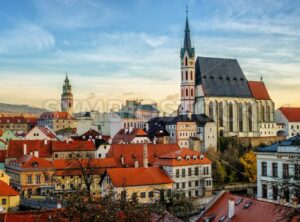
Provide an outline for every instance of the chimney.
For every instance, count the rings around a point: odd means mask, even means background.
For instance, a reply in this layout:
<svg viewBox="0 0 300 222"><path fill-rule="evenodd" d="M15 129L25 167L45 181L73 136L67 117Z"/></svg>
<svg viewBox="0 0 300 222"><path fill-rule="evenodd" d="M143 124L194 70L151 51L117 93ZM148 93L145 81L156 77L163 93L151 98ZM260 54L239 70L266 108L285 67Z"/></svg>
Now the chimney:
<svg viewBox="0 0 300 222"><path fill-rule="evenodd" d="M148 168L148 149L147 144L146 142L143 146L143 167Z"/></svg>
<svg viewBox="0 0 300 222"><path fill-rule="evenodd" d="M47 145L47 139L44 140L44 145Z"/></svg>
<svg viewBox="0 0 300 222"><path fill-rule="evenodd" d="M99 139L102 139L102 135L99 135Z"/></svg>
<svg viewBox="0 0 300 222"><path fill-rule="evenodd" d="M187 116L191 121L192 117L192 113L191 112L187 112Z"/></svg>
<svg viewBox="0 0 300 222"><path fill-rule="evenodd" d="M139 167L139 164L137 159L135 159L134 162L134 167L137 168Z"/></svg>
<svg viewBox="0 0 300 222"><path fill-rule="evenodd" d="M34 151L34 155L35 157L39 157L39 151Z"/></svg>
<svg viewBox="0 0 300 222"><path fill-rule="evenodd" d="M127 134L129 130L127 129L129 128L125 128L125 134Z"/></svg>
<svg viewBox="0 0 300 222"><path fill-rule="evenodd" d="M230 219L235 215L235 211L234 207L235 207L234 199L233 198L229 198L228 203L228 218Z"/></svg>
<svg viewBox="0 0 300 222"><path fill-rule="evenodd" d="M129 127L129 134L131 134L133 130L133 127Z"/></svg>
<svg viewBox="0 0 300 222"><path fill-rule="evenodd" d="M108 142L110 144L112 144L112 138L110 138Z"/></svg>
<svg viewBox="0 0 300 222"><path fill-rule="evenodd" d="M23 154L26 155L27 153L27 144L24 144L23 147Z"/></svg>
<svg viewBox="0 0 300 222"><path fill-rule="evenodd" d="M125 155L122 154L121 157L121 163L124 167L125 163Z"/></svg>

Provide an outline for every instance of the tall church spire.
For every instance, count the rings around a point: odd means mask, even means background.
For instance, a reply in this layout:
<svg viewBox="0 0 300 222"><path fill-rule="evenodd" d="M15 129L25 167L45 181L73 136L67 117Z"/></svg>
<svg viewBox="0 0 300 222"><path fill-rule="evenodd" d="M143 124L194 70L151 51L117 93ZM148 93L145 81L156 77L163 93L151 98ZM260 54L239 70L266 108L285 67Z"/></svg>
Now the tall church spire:
<svg viewBox="0 0 300 222"><path fill-rule="evenodd" d="M181 58L183 58L185 51L187 51L189 56L189 57L193 57L194 55L194 48L192 48L191 40L190 36L190 32L188 16L188 6L186 6L186 20L185 29L184 42L183 46L181 50Z"/></svg>
<svg viewBox="0 0 300 222"><path fill-rule="evenodd" d="M67 72L65 78L63 87L63 91L61 95L61 111L70 113L70 115L73 111L73 98L72 89L68 76Z"/></svg>

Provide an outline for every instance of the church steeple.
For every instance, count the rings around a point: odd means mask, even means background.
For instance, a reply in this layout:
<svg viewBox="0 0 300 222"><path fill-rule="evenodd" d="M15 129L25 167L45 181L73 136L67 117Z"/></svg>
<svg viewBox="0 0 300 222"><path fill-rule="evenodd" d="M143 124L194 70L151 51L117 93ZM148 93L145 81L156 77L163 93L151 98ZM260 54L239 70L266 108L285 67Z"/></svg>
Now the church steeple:
<svg viewBox="0 0 300 222"><path fill-rule="evenodd" d="M61 95L61 111L70 113L71 115L73 111L73 98L72 89L68 76L67 72L66 75L64 82L63 89L63 93Z"/></svg>
<svg viewBox="0 0 300 222"><path fill-rule="evenodd" d="M185 51L187 51L189 57L193 57L194 55L194 48L193 48L191 43L190 32L188 16L188 6L186 9L186 20L185 29L184 42L183 46L181 50L181 58L185 57L184 56Z"/></svg>

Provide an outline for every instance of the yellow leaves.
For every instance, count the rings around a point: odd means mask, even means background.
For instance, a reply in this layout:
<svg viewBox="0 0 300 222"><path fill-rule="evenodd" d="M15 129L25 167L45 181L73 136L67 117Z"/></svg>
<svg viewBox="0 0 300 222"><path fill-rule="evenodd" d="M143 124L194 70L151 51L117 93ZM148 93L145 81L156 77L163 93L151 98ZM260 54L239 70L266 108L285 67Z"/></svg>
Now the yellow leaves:
<svg viewBox="0 0 300 222"><path fill-rule="evenodd" d="M248 178L249 182L253 183L256 182L257 170L256 154L252 151L249 152L244 155L244 156L239 159L241 164L243 165L244 169L244 175Z"/></svg>

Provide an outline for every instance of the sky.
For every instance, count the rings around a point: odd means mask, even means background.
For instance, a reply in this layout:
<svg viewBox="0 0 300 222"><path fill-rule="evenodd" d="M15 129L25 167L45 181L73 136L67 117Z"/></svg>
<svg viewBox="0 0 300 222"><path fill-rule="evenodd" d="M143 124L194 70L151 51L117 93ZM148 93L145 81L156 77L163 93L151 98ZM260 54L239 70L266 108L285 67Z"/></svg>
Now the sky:
<svg viewBox="0 0 300 222"><path fill-rule="evenodd" d="M52 109L57 109L66 71L72 84L76 111L83 111L92 109L107 110L118 107L127 99L141 99L145 102L157 102L162 109L171 112L179 103L180 81L180 63L179 53L183 40L186 10L188 4L191 37L197 56L237 58L248 80L258 80L262 77L276 106L300 106L300 2L296 0L263 0L257 1L221 0L126 0L0 0L0 76L1 82L0 103L25 104Z"/></svg>

